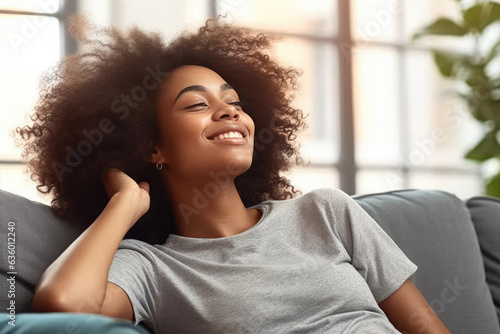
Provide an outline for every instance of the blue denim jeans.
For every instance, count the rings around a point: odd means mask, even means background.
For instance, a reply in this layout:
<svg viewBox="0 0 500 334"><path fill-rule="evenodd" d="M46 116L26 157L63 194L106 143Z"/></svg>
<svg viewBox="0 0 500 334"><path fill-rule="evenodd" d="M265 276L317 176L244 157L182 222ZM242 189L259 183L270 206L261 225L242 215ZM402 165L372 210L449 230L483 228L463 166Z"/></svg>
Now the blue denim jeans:
<svg viewBox="0 0 500 334"><path fill-rule="evenodd" d="M90 314L60 313L26 313L16 314L14 323L8 313L0 313L0 334L152 334L146 328L140 325L136 326L130 321L103 316Z"/></svg>

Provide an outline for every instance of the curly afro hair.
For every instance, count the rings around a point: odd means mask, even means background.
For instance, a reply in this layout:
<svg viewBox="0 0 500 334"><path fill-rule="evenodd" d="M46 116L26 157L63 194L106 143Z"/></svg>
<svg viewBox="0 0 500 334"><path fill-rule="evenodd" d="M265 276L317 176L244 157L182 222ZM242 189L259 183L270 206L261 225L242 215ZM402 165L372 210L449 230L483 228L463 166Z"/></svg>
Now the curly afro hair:
<svg viewBox="0 0 500 334"><path fill-rule="evenodd" d="M169 43L165 43L160 34L155 32L147 33L135 28L123 32L114 28L89 28L88 23L80 18L72 29L84 52L67 56L58 67L42 77L40 98L31 117L33 123L16 129L18 138L23 142L23 158L28 161L28 169L40 192L51 195L53 211L58 215L87 226L98 216L108 201L101 179L102 170L109 167L118 167L137 181L147 181L151 186L151 208L131 230L127 236L140 239L150 243L163 242L168 234L175 231L172 208L167 207L168 196L163 183L150 158L159 137L155 109L160 84L167 74L182 65L200 65L215 71L237 91L245 111L255 122L254 160L249 170L236 178L235 183L245 206L251 206L270 199L288 199L299 193L282 174L301 161L295 141L298 132L305 126L303 112L291 106L299 72L295 69L281 66L270 57L274 38L247 29L226 24L217 19L211 19L196 32L185 32Z"/></svg>

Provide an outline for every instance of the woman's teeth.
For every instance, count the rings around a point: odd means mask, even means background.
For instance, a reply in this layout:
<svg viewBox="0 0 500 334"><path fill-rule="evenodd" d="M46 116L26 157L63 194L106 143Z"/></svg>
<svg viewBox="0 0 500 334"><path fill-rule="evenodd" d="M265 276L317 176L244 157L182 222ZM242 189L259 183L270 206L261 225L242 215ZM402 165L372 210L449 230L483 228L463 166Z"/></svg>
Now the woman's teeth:
<svg viewBox="0 0 500 334"><path fill-rule="evenodd" d="M243 136L240 132L236 132L233 131L221 134L220 134L213 139L215 140L219 140L227 138L243 138Z"/></svg>

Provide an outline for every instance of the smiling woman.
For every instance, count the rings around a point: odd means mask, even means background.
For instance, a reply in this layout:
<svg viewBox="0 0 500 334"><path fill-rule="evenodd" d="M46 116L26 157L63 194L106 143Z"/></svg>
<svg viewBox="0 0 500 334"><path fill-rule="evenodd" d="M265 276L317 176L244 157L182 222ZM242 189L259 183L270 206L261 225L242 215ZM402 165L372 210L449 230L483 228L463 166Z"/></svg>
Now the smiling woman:
<svg viewBox="0 0 500 334"><path fill-rule="evenodd" d="M163 81L167 74L184 65L203 66L217 72L232 89L223 89L224 94L233 94L242 105L255 123L257 137L252 168L235 180L244 204L249 207L268 199L283 199L293 197L296 192L282 173L290 169L299 157L293 140L304 125L302 111L291 106L293 92L297 85L298 72L294 69L281 67L269 57L272 39L263 35L251 35L248 30L228 26L212 21L196 33L187 33L166 46L159 35L134 29L126 33L111 29L89 29L85 21L75 19L73 31L91 51L85 54L67 56L57 72L44 77L44 94L36 107L34 126L16 130L25 141L25 157L39 190L53 195L52 207L58 215L71 216L88 225L99 215L108 200L100 179L101 171L108 167L119 167L135 180L148 182L151 186L151 209L128 234L150 242L161 242L176 228L168 195L162 187L163 182L151 159L155 145L162 134L159 126L168 126L156 118L170 116L156 111L163 100L162 93L168 83ZM196 91L180 92L193 83L178 88L175 95L179 101L190 97ZM192 112L204 107L200 99L190 104ZM179 133L172 141L188 140L185 134ZM103 126L106 130L101 138L95 132Z"/></svg>
<svg viewBox="0 0 500 334"><path fill-rule="evenodd" d="M321 189L296 197L297 192L280 173L289 169L298 157L294 139L304 124L302 111L291 107L298 71L279 66L269 55L270 37L211 20L196 33L186 33L165 47L158 35L146 34L136 29L126 34L112 29L104 31L103 39L86 41L95 48L89 54L68 56L54 76L46 78L46 92L37 106L34 125L17 130L24 140L33 175L38 178L41 188L56 195L52 206L61 214L75 214L89 226L46 270L38 282L33 301L34 310L48 312L86 312L133 320L156 333L269 333L292 332L323 333L397 333L401 331L422 333L422 322L429 333L447 333L446 329L409 279L417 268L372 219L347 195L337 189ZM133 228L136 233L153 232L156 238L150 243L125 237ZM69 168L61 162L74 149L83 156ZM161 84L153 88L148 77L161 78ZM258 141L262 132L269 134L264 142Z"/></svg>

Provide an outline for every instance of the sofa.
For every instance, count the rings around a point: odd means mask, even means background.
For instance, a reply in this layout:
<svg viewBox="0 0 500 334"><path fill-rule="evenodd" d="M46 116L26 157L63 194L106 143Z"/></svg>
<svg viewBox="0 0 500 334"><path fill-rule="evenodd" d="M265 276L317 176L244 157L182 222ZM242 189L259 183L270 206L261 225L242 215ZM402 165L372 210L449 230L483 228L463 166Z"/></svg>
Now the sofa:
<svg viewBox="0 0 500 334"><path fill-rule="evenodd" d="M480 196L464 200L444 191L428 190L400 190L353 197L358 204L373 217L406 254L419 268L411 279L449 330L455 334L500 334L499 320L500 314L500 200L492 197ZM23 332L23 318L32 312L31 303L35 285L46 267L82 232L83 228L65 221L54 215L47 206L8 192L0 190L0 313L0 333L32 333L27 329ZM32 323L58 316L47 314L38 314L30 318ZM8 321L12 319L12 313L16 316L16 327L9 326ZM426 325L415 318L415 322L424 329ZM114 333L103 328L98 333ZM39 325L36 332L45 333ZM127 333L123 328L115 333ZM15 296L10 293L14 289Z"/></svg>

